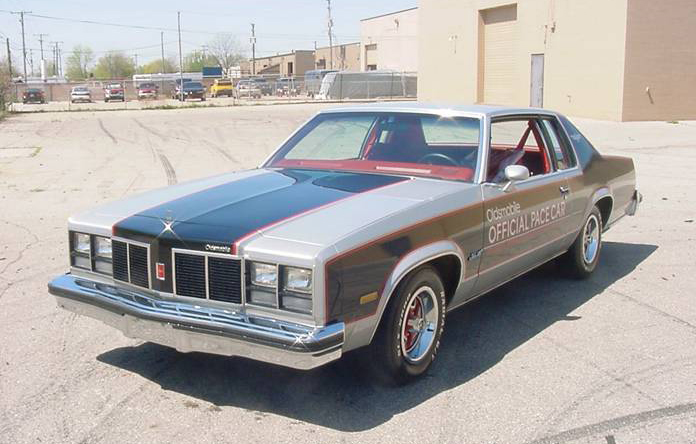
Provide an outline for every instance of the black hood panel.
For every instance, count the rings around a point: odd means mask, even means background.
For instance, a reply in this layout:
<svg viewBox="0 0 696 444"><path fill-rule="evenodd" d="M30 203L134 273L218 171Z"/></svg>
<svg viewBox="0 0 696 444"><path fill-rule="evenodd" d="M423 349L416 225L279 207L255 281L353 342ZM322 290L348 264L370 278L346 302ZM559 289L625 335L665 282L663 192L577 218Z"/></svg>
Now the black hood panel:
<svg viewBox="0 0 696 444"><path fill-rule="evenodd" d="M234 181L188 195L140 212L117 223L113 228L113 235L149 243L156 240L163 241L177 248L202 249L206 243L229 246L246 235L269 225L350 196L402 181L407 179L401 177L356 173L288 169L284 170L269 170L263 174Z"/></svg>

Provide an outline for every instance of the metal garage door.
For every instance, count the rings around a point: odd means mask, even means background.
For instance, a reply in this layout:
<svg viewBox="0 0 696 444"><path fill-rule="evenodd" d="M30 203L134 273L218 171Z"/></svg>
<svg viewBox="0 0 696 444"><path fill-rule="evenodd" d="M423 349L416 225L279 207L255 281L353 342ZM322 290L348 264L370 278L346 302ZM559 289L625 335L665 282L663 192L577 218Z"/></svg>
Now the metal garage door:
<svg viewBox="0 0 696 444"><path fill-rule="evenodd" d="M484 103L506 105L513 104L514 100L513 90L516 83L515 58L515 47L517 39L517 5L511 5L482 11L482 15L484 26L484 59L483 63L484 77L483 99Z"/></svg>

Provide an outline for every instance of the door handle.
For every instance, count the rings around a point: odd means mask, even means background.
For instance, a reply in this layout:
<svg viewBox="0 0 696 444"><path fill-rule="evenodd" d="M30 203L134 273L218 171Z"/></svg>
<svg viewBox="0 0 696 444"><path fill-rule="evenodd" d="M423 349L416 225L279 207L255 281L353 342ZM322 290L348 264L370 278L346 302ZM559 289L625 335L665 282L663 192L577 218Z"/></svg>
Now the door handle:
<svg viewBox="0 0 696 444"><path fill-rule="evenodd" d="M565 195L566 193L567 195L570 191L570 189L569 188L564 186L560 186L559 189L560 192Z"/></svg>

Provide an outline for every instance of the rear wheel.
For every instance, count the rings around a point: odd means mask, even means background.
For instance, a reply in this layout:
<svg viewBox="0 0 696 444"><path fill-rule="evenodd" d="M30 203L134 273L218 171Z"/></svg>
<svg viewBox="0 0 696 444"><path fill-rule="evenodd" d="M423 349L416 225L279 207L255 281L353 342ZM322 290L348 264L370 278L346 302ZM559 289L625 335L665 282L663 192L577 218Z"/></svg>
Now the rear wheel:
<svg viewBox="0 0 696 444"><path fill-rule="evenodd" d="M407 276L397 289L384 314L382 322L371 345L370 359L374 370L379 379L389 384L402 385L423 375L430 367L438 350L445 319L445 290L441 279L436 271L430 266L423 266Z"/></svg>
<svg viewBox="0 0 696 444"><path fill-rule="evenodd" d="M566 272L572 277L579 279L584 279L590 276L597 266L600 256L602 241L602 218L599 210L595 205L585 221L581 230L576 239L570 248L560 259L561 265Z"/></svg>

